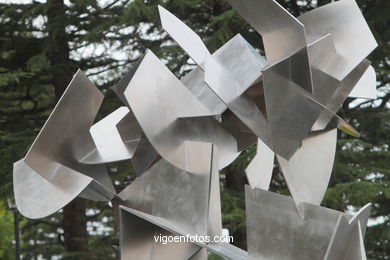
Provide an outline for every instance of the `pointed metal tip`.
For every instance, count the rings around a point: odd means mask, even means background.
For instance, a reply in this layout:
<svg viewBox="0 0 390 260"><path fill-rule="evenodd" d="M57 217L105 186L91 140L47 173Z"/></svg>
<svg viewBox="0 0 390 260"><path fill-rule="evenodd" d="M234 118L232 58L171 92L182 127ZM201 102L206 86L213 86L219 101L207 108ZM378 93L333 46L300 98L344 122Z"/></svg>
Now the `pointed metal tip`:
<svg viewBox="0 0 390 260"><path fill-rule="evenodd" d="M301 201L297 203L296 204L297 211L301 218L304 219L305 219L304 203L305 202Z"/></svg>

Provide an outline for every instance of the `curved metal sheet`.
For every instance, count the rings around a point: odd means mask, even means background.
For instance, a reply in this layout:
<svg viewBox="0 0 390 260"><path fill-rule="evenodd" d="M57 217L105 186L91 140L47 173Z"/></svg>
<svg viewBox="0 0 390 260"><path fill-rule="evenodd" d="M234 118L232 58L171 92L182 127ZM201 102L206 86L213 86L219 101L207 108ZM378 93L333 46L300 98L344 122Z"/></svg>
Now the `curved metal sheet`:
<svg viewBox="0 0 390 260"><path fill-rule="evenodd" d="M209 142L218 146L218 163L220 169L231 163L239 154L237 150L237 143L233 136L221 126L217 120L212 116L207 108L202 105L162 63L150 50L145 55L124 93L128 103L149 141L161 156L175 166L188 171L192 171L186 162L183 144L185 141L202 142ZM184 149L191 149L191 142ZM151 69L154 71L150 74Z"/></svg>
<svg viewBox="0 0 390 260"><path fill-rule="evenodd" d="M258 188L264 190L268 190L271 182L272 174L274 166L274 161L275 153L264 143L258 138L257 148L257 152L255 156L245 170L249 185L253 188Z"/></svg>
<svg viewBox="0 0 390 260"><path fill-rule="evenodd" d="M50 215L56 212L70 202L76 197L91 183L92 179L52 160L47 167L51 167L55 170L51 176L50 182L32 169L22 159L14 164L14 172L13 177L15 202L18 209L21 214L26 217L32 219L42 218Z"/></svg>
<svg viewBox="0 0 390 260"><path fill-rule="evenodd" d="M334 129L327 132L307 138L303 141L302 146L288 161L277 155L279 163L291 194L296 204L298 204L303 201L318 205L320 204L325 194L330 178L333 166L336 149L337 137L337 129Z"/></svg>
<svg viewBox="0 0 390 260"><path fill-rule="evenodd" d="M21 163L14 170L14 193L18 194L16 204L24 216L32 218L47 216L60 209L78 195L96 200L110 200L116 193L104 166L100 165L87 165L79 163L79 159L83 158L96 148L89 131L104 96L85 75L79 70L75 75L38 135ZM49 198L43 192L51 195ZM48 204L55 201L52 206Z"/></svg>

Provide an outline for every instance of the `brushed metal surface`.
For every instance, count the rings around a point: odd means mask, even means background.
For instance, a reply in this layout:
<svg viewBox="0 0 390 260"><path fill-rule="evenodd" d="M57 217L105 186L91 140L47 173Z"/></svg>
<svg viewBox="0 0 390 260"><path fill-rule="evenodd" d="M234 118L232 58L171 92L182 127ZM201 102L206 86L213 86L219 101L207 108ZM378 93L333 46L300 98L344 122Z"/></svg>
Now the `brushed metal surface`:
<svg viewBox="0 0 390 260"><path fill-rule="evenodd" d="M115 194L115 190L110 179L103 165L88 165L79 163L79 160L90 154L96 147L89 130L103 99L103 95L85 75L80 69L74 76L72 80L31 146L24 159L15 164L14 171L14 190L17 207L24 216L30 218L39 218L47 216L60 209L78 195L95 200L111 200Z"/></svg>

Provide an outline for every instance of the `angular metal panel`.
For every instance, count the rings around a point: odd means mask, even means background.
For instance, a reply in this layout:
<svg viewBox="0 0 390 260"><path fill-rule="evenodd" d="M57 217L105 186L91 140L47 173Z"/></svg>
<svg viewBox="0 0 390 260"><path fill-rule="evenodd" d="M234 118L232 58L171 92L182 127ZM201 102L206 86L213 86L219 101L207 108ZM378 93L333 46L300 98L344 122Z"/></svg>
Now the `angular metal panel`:
<svg viewBox="0 0 390 260"><path fill-rule="evenodd" d="M230 111L226 111L222 116L222 124L225 129L229 131L236 140L237 142L237 147L238 151L243 151L254 144L255 144L258 139L246 125L242 123L242 121Z"/></svg>
<svg viewBox="0 0 390 260"><path fill-rule="evenodd" d="M331 33L334 43L337 52L340 56L341 61L332 63L335 65L332 69L331 75L337 79L342 80L347 74L373 51L378 46L358 6L354 0L341 0L319 7L302 15L297 19L305 25L306 38L309 45L311 43L322 37L326 34Z"/></svg>
<svg viewBox="0 0 390 260"><path fill-rule="evenodd" d="M182 229L177 225L173 225L168 221L163 218L158 217L129 208L123 207L125 206L120 206L120 208L135 216L163 229L172 234L182 236L194 236L198 234L189 233ZM236 260L247 260L247 253L244 251L236 247L226 243L218 244L212 244L202 243L196 240L193 244L207 249L227 259Z"/></svg>
<svg viewBox="0 0 390 260"><path fill-rule="evenodd" d="M351 217L344 213L306 203L302 203L302 207L305 213L304 219L298 213L293 199L285 196L270 192L257 189L252 189L246 185L247 232L248 249L249 259L257 260L260 259L291 260L296 259L305 260L320 259L324 256L340 215L345 215L348 219Z"/></svg>
<svg viewBox="0 0 390 260"><path fill-rule="evenodd" d="M100 165L88 165L77 162L87 156L96 149L95 145L89 131L98 110L103 99L103 95L85 75L79 70L75 75L41 130L24 159L24 163L18 163L25 166L14 167L14 189L19 209L26 217L34 218L47 216L60 209L78 195L96 200L111 200L115 194L115 190L104 166ZM52 195L49 199L42 191ZM53 205L48 205L48 201L52 202L55 198ZM24 194L32 194L27 196Z"/></svg>
<svg viewBox="0 0 390 260"><path fill-rule="evenodd" d="M352 238L345 260L367 260L364 244L364 238L362 234L361 229L360 222L358 222L358 226L355 230L353 234Z"/></svg>
<svg viewBox="0 0 390 260"><path fill-rule="evenodd" d="M210 54L207 48L202 41L199 36L180 20L161 6L158 6L161 22L164 29L189 55L197 64L201 67L207 56L211 55Z"/></svg>
<svg viewBox="0 0 390 260"><path fill-rule="evenodd" d="M156 241L155 238L159 236L173 236L174 234L131 213L130 209L120 206L120 235L121 259L124 260L136 259L163 260L179 260L188 259L199 250L199 247L192 243L188 242L168 243L164 244L160 241Z"/></svg>
<svg viewBox="0 0 390 260"><path fill-rule="evenodd" d="M164 160L161 160L154 165L146 172L135 180L117 196L123 200L122 205L156 216L163 218L179 227L187 232L202 235L206 235L209 216L209 203L210 185L212 165L212 149L211 144L198 143L196 150L192 149L185 151L189 168L196 168L196 172L190 173L175 167ZM217 201L212 203L218 203Z"/></svg>
<svg viewBox="0 0 390 260"><path fill-rule="evenodd" d="M288 161L279 156L277 156L280 165L285 179L296 205L303 201L318 205L320 204L325 194L330 178L333 166L336 149L337 137L337 129L334 129L327 132L306 138L303 142L301 147Z"/></svg>
<svg viewBox="0 0 390 260"><path fill-rule="evenodd" d="M300 50L306 46L304 25L300 22L279 4L274 0L227 0L233 7L245 20L249 22L256 31L262 36L267 59L270 66ZM301 68L307 70L309 68Z"/></svg>
<svg viewBox="0 0 390 260"><path fill-rule="evenodd" d="M264 190L268 190L271 182L272 174L274 165L274 161L275 153L264 143L258 138L257 149L257 153L248 166L245 170L249 185L253 188L258 188Z"/></svg>
<svg viewBox="0 0 390 260"><path fill-rule="evenodd" d="M248 128L256 135L271 147L272 147L270 132L267 120L250 96L244 93L246 89L239 85L239 83L217 62L212 58L206 59L205 69L205 81L210 88L220 97L232 112Z"/></svg>
<svg viewBox="0 0 390 260"><path fill-rule="evenodd" d="M358 82L349 94L350 95L347 96L352 97L371 99L375 99L377 98L376 79L376 73L373 67L370 65Z"/></svg>
<svg viewBox="0 0 390 260"><path fill-rule="evenodd" d="M121 107L116 110L95 124L90 128L90 132L94 141L96 148L92 153L83 158L80 162L88 164L94 164L105 163L130 159L133 155L139 141L139 137L132 140L128 140L126 144L124 143L116 126L129 112L129 109L126 107Z"/></svg>
<svg viewBox="0 0 390 260"><path fill-rule="evenodd" d="M329 260L348 259L352 259L346 256L349 254L354 254L362 252L361 249L361 243L357 240L364 237L365 230L367 223L371 206L372 205L368 204L365 206L349 220L343 217L338 220L337 228L335 229L325 255L324 259ZM364 252L364 246L363 249Z"/></svg>
<svg viewBox="0 0 390 260"><path fill-rule="evenodd" d="M222 127L216 119L211 116L209 110L201 104L165 66L150 50L145 55L142 61L124 93L131 109L149 141L158 153L165 159L177 167L190 171L192 170L187 168L186 159L180 148L185 141L202 142L211 142L218 146L218 158L219 168L222 168L231 163L239 154L236 141L231 134Z"/></svg>

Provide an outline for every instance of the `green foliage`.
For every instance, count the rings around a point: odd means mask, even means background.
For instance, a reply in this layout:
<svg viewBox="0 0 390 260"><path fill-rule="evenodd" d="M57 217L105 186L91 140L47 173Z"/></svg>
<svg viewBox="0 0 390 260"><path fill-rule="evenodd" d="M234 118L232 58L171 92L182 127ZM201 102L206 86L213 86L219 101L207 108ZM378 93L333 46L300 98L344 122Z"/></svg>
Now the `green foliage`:
<svg viewBox="0 0 390 260"><path fill-rule="evenodd" d="M230 232L236 232L240 228L245 227L245 222L246 224L245 217L246 217L245 210L245 201L243 192L239 193L228 189L224 189L221 194L222 221L224 228L228 228Z"/></svg>
<svg viewBox="0 0 390 260"><path fill-rule="evenodd" d="M1 233L0 240L0 259L15 259L14 248L12 245L14 239L13 224L13 213L7 209L3 202L0 201L0 235Z"/></svg>

